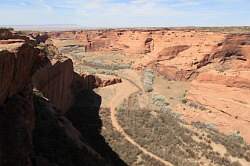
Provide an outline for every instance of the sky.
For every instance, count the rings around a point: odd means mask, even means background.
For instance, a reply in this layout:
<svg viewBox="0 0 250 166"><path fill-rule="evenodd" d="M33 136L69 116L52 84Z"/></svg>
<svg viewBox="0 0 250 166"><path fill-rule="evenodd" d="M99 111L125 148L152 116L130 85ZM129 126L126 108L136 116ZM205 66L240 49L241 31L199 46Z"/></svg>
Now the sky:
<svg viewBox="0 0 250 166"><path fill-rule="evenodd" d="M250 0L0 0L0 25L55 25L72 24L84 27L161 27L184 26L239 26L250 25Z"/></svg>

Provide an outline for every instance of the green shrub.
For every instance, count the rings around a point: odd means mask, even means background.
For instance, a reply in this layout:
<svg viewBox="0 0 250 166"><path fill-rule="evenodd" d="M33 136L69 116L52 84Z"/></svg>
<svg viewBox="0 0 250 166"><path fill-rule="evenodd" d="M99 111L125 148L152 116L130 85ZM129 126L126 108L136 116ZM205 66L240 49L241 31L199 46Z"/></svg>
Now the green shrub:
<svg viewBox="0 0 250 166"><path fill-rule="evenodd" d="M186 104L188 102L187 99L185 99L185 98L180 101L184 104Z"/></svg>
<svg viewBox="0 0 250 166"><path fill-rule="evenodd" d="M143 77L143 81L142 79L143 83L144 91L147 92L152 92L153 90L153 85L155 77L154 74L153 70L149 69L146 69L144 72Z"/></svg>

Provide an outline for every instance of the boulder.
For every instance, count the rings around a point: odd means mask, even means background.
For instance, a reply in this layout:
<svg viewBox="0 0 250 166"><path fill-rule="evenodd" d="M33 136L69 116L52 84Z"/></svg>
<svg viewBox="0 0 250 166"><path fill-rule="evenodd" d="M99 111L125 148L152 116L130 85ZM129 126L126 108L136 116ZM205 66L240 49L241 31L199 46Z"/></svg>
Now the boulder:
<svg viewBox="0 0 250 166"><path fill-rule="evenodd" d="M188 49L189 48L191 47L187 45L178 45L176 46L168 47L163 49L158 53L158 57L157 61L164 60L169 60L175 58L177 56L178 56L179 53L184 51Z"/></svg>
<svg viewBox="0 0 250 166"><path fill-rule="evenodd" d="M123 82L121 78L115 78L117 77L111 78L101 78L95 75L87 74L82 74L80 77L79 75L75 73L74 76L74 81L73 85L74 93L76 93L82 90L91 90L100 87L104 87Z"/></svg>

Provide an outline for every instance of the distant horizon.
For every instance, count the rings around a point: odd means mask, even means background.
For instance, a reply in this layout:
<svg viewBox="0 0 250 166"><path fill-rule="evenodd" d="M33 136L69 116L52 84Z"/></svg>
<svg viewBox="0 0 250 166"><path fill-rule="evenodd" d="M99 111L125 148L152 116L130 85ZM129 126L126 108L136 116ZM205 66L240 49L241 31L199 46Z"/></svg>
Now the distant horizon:
<svg viewBox="0 0 250 166"><path fill-rule="evenodd" d="M208 27L233 26L245 26L250 25L250 1L248 0L90 0L59 0L9 0L7 1L1 0L0 7L0 15L1 25L65 25L77 25L81 27L111 27L115 28L120 27L185 27L189 26Z"/></svg>
<svg viewBox="0 0 250 166"><path fill-rule="evenodd" d="M186 25L180 26L120 26L122 27L114 26L115 27L109 26L111 27L105 26L98 26L100 27L95 26L91 27L92 26L84 26L76 24L14 24L10 25L0 24L0 27L4 27L8 28L15 27L34 27L38 26L45 27L68 27L73 26L71 27L86 28L193 28L191 27L198 28L215 27L221 28L226 27L224 28L231 27L250 27L250 23L249 25L224 25L212 26L214 25L208 26L210 25L206 26L190 25L184 26Z"/></svg>
<svg viewBox="0 0 250 166"><path fill-rule="evenodd" d="M198 26L190 26L168 27L85 27L77 25L63 24L53 24L47 25L43 24L45 25L0 25L0 28L12 28L16 31L39 31L43 32L62 31L71 31L90 30L96 30L115 29L157 29L171 28L174 29L184 29L201 28L237 28L246 28L250 29L250 26L246 25L247 26L208 26L204 27Z"/></svg>

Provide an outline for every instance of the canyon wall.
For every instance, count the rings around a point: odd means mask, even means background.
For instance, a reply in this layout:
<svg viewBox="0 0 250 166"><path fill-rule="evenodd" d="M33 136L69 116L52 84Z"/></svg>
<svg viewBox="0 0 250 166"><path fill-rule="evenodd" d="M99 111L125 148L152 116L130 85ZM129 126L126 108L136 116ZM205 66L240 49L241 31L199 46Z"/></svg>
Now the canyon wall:
<svg viewBox="0 0 250 166"><path fill-rule="evenodd" d="M72 60L68 59L62 62L59 61L53 65L49 65L39 70L33 77L33 82L34 88L35 88L42 92L44 96L48 98L61 113L65 113L71 106L73 102L73 94L72 90L73 76L74 72L73 69L73 65Z"/></svg>
<svg viewBox="0 0 250 166"><path fill-rule="evenodd" d="M66 32L54 34L50 34L53 40L65 39L78 41L85 48L86 56L89 53L95 53L100 56L110 54L117 55L122 54L132 60L132 69L142 71L146 68L151 68L156 73L172 81L183 81L188 82L190 86L184 102L187 100L192 107L196 107L201 106L211 111L181 111L184 117L190 122L202 122L216 125L220 131L227 134L231 134L236 131L240 132L247 142L250 142L249 122L250 94L250 36L249 34L236 34L219 32L205 31L197 29L176 29L121 29L99 30L89 30L74 32ZM192 108L184 108L184 110L194 109Z"/></svg>
<svg viewBox="0 0 250 166"><path fill-rule="evenodd" d="M207 56L222 43L226 36L226 34L215 32L209 32L190 29L185 30L165 29L133 29L117 30L90 30L75 32L67 32L52 34L49 35L54 39L70 39L80 41L86 52L92 52L105 53L112 52L121 53L131 57L132 58L141 57L133 62L133 68L139 70L148 67L154 68L157 71L162 75L171 80L185 80L192 79L197 75L196 71L201 65L201 61Z"/></svg>
<svg viewBox="0 0 250 166"><path fill-rule="evenodd" d="M73 76L74 74L72 61L68 59L58 62L53 65L49 59L48 51L44 45L39 46L35 39L29 40L18 40L18 42L0 42L0 121L0 166L35 166L33 165L53 166L59 165L64 166L75 166L84 164L93 166L107 163L103 157L97 153L94 149L85 142L81 134L63 114L74 104L74 96L72 88L74 83ZM8 39L11 32L7 33L0 32L4 36L4 40Z"/></svg>
<svg viewBox="0 0 250 166"><path fill-rule="evenodd" d="M4 48L4 50L0 52L0 92L1 90L0 99L0 117L1 121L0 128L1 133L0 142L1 149L0 152L0 165L7 166L17 165L24 166L31 166L32 164L31 158L32 154L32 131L35 127L35 112L33 104L33 96L32 77L35 72L40 68L42 64L48 60L42 50L37 48L32 45L32 42L23 41L22 43L18 42L14 47L12 42L10 47L7 45L0 45L0 48ZM7 38L9 35L7 32Z"/></svg>
<svg viewBox="0 0 250 166"><path fill-rule="evenodd" d="M109 53L122 53L135 59L133 65L133 69L142 69L146 67L154 68L156 71L170 80L192 80L200 73L204 70L206 70L208 64L214 64L219 67L223 62L234 64L235 68L239 67L243 68L249 66L248 58L249 34L228 34L220 32L215 32L203 31L196 29L184 29L182 30L172 29L111 29L109 30L91 30L70 32L54 33L49 34L52 39L65 39L76 40L80 42L82 46L84 46L86 52ZM136 57L141 57L138 59L134 58Z"/></svg>

